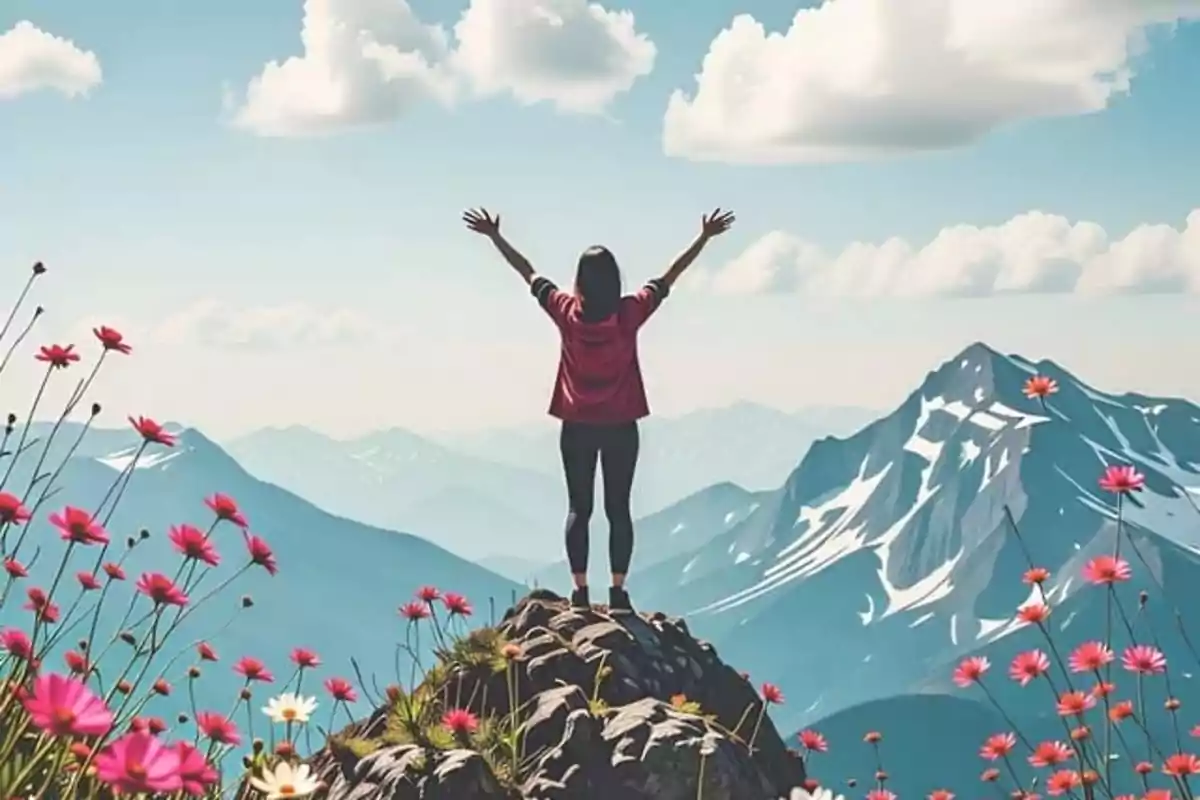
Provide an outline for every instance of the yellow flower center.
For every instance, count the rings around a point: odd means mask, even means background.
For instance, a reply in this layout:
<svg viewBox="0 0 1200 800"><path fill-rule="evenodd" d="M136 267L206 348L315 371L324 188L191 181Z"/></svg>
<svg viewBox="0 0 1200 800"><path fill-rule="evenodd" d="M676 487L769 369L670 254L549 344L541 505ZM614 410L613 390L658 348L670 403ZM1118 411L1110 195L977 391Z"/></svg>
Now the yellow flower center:
<svg viewBox="0 0 1200 800"><path fill-rule="evenodd" d="M293 796L296 794L296 790L294 786L290 784L284 784L278 787L278 794L287 797Z"/></svg>
<svg viewBox="0 0 1200 800"><path fill-rule="evenodd" d="M296 709L292 708L285 708L281 710L281 716L284 720L289 721L293 721L297 718L297 713Z"/></svg>

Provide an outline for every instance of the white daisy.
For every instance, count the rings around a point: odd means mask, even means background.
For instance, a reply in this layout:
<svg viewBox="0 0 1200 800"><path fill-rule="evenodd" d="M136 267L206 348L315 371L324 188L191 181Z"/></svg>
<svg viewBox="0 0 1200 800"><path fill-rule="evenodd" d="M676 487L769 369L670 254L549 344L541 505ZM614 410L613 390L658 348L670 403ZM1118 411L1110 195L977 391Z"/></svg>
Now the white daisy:
<svg viewBox="0 0 1200 800"><path fill-rule="evenodd" d="M287 800L308 796L317 790L320 784L312 774L310 768L306 763L294 768L287 761L282 761L272 770L265 770L260 778L251 776L251 784L259 791L267 795L267 800Z"/></svg>
<svg viewBox="0 0 1200 800"><path fill-rule="evenodd" d="M797 787L792 789L788 798L780 798L780 800L846 800L843 796L834 794L830 789L823 787L819 787L816 791L811 793L801 787Z"/></svg>
<svg viewBox="0 0 1200 800"><path fill-rule="evenodd" d="M276 723L294 723L301 724L307 722L318 705L315 697L304 698L292 693L283 693L277 697L271 698L262 711Z"/></svg>

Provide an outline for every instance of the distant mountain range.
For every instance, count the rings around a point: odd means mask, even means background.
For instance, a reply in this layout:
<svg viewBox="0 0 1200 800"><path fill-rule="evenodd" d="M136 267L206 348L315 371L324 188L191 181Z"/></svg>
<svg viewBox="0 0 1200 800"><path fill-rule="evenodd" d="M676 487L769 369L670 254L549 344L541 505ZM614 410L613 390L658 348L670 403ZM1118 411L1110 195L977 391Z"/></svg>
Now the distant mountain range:
<svg viewBox="0 0 1200 800"><path fill-rule="evenodd" d="M414 531L459 555L502 565L510 576L526 578L561 554L561 529L566 505L555 424L550 420L541 425L471 434L429 437L396 428L342 441L300 426L263 429L227 443L228 450L250 473L294 492L339 515L388 528ZM874 418L874 412L855 408L816 408L791 414L747 402L725 408L699 411L676 418L650 418L644 423L634 502L637 515L651 514L714 483L731 481L752 488L774 486L789 473L812 441L825 435L849 433ZM602 515L597 514L597 530L605 530Z"/></svg>

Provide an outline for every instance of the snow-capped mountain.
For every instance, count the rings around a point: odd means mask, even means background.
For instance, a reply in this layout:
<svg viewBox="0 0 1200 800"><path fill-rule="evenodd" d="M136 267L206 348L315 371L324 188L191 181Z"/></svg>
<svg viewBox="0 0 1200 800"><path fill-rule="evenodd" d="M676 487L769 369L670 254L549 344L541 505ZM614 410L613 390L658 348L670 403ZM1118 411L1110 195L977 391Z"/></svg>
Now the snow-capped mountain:
<svg viewBox="0 0 1200 800"><path fill-rule="evenodd" d="M1136 589L1146 588L1156 596L1144 617L1164 638L1174 629L1174 608L1193 598L1200 572L1200 515L1190 498L1200 494L1200 408L1183 400L1100 392L1049 361L1036 363L975 344L935 370L897 410L848 438L818 440L782 487L762 498L742 522L700 548L661 563L636 578L640 604L688 614L690 624L757 677L781 684L792 698L781 722L797 727L861 702L912 692L945 691L954 660L982 648L999 664L1036 630L1013 622L1015 608L1037 596L1020 579L1029 558L1054 573L1047 587L1062 634L1100 636L1104 622L1104 592L1084 587L1079 570L1090 557L1113 550L1116 500L1096 485L1107 464L1130 464L1146 475L1146 490L1123 507L1125 553L1137 570L1125 604L1136 609ZM1035 373L1056 379L1060 390L1043 404L1023 396L1022 385Z"/></svg>

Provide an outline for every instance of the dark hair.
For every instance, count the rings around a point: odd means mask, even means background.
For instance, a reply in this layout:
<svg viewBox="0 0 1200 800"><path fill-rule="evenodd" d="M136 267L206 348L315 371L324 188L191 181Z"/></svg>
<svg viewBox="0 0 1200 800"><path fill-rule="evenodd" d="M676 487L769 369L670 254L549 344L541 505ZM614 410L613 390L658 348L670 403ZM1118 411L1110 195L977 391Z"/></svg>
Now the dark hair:
<svg viewBox="0 0 1200 800"><path fill-rule="evenodd" d="M607 318L618 311L622 290L622 280L620 270L614 255L604 246L592 246L585 250L579 258L575 280L575 291L582 304L582 317L585 322L597 322Z"/></svg>

